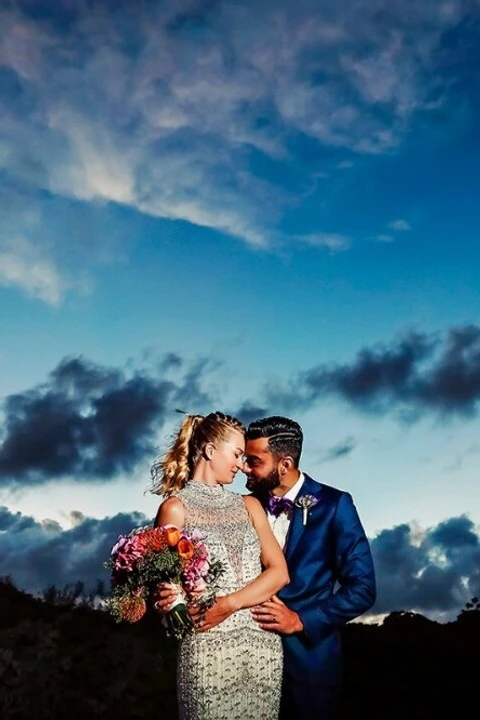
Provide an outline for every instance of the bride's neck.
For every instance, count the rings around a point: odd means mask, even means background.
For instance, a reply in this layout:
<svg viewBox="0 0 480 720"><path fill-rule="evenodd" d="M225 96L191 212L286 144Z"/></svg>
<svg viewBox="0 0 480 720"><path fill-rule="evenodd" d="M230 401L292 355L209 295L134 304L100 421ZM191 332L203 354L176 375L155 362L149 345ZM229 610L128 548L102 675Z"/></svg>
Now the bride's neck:
<svg viewBox="0 0 480 720"><path fill-rule="evenodd" d="M215 486L221 484L217 480L216 475L212 472L211 465L207 461L202 458L198 463L194 473L192 477L192 481L200 482L202 484Z"/></svg>

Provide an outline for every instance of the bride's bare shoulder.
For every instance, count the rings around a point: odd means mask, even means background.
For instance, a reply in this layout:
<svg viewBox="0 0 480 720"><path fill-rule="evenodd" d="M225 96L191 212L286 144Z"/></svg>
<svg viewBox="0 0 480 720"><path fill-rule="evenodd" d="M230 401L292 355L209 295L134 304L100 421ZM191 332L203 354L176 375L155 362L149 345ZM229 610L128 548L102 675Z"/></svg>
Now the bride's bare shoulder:
<svg viewBox="0 0 480 720"><path fill-rule="evenodd" d="M251 495L242 495L243 500L247 509L250 514L254 513L253 514L261 512L264 513L262 506L258 499Z"/></svg>
<svg viewBox="0 0 480 720"><path fill-rule="evenodd" d="M170 496L163 501L159 506L155 520L155 526L169 524L175 525L178 527L182 527L185 519L185 507L179 498L175 496Z"/></svg>

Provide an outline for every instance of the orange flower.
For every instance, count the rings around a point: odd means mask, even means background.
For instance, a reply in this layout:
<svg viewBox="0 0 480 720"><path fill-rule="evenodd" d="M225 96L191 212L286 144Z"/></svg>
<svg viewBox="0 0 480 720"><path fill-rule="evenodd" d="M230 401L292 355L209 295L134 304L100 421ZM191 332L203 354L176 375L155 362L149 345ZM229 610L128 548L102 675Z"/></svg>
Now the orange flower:
<svg viewBox="0 0 480 720"><path fill-rule="evenodd" d="M168 546L173 547L177 546L180 540L180 531L175 526L165 527L166 541Z"/></svg>
<svg viewBox="0 0 480 720"><path fill-rule="evenodd" d="M146 604L144 598L137 596L129 597L123 599L120 604L120 614L123 620L131 623L135 623L142 618L146 611Z"/></svg>
<svg viewBox="0 0 480 720"><path fill-rule="evenodd" d="M177 546L178 553L181 559L185 560L189 560L193 557L194 551L194 546L188 539L183 539L178 542L178 548Z"/></svg>
<svg viewBox="0 0 480 720"><path fill-rule="evenodd" d="M151 528L144 532L140 537L140 541L145 551L160 551L164 549L166 544L166 540L165 533L162 528Z"/></svg>

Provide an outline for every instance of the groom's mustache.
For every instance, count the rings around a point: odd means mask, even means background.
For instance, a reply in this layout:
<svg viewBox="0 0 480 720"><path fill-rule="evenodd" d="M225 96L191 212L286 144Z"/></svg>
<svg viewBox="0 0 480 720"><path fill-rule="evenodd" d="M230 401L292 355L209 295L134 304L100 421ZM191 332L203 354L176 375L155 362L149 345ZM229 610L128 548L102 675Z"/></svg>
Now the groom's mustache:
<svg viewBox="0 0 480 720"><path fill-rule="evenodd" d="M251 492L271 491L280 485L280 476L278 470L274 470L268 475L262 478L258 478L251 474L247 475L246 488Z"/></svg>

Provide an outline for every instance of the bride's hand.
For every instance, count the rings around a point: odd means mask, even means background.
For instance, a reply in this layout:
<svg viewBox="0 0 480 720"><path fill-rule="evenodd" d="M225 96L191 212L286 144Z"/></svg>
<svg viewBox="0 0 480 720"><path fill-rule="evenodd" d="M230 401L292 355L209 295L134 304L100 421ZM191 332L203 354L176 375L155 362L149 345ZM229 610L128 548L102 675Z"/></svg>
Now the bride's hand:
<svg viewBox="0 0 480 720"><path fill-rule="evenodd" d="M230 596L217 597L213 606L203 615L201 609L197 606L189 606L189 612L195 625L196 631L200 633L211 629L221 623L236 611L235 603Z"/></svg>
<svg viewBox="0 0 480 720"><path fill-rule="evenodd" d="M179 586L172 583L160 583L154 591L154 602L153 606L155 610L161 614L165 614L170 611L181 590Z"/></svg>

